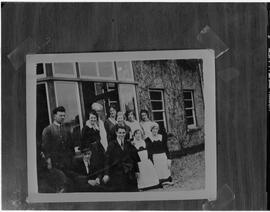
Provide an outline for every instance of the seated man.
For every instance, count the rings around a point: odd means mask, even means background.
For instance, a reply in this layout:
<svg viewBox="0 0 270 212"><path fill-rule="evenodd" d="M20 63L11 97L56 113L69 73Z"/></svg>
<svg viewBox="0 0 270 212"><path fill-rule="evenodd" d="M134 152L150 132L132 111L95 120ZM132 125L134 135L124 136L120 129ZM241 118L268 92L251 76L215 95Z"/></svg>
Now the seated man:
<svg viewBox="0 0 270 212"><path fill-rule="evenodd" d="M106 190L106 188L103 182L104 170L105 153L100 143L95 142L90 145L90 147L81 147L82 157L78 158L75 158L73 164L73 171L78 175L74 178L74 182L75 192L101 192Z"/></svg>

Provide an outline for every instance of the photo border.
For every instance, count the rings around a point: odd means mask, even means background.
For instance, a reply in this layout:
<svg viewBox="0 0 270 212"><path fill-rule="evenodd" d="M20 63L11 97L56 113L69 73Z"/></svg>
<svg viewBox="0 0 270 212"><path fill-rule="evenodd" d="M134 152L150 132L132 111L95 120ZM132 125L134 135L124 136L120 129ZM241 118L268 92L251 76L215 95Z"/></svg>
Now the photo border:
<svg viewBox="0 0 270 212"><path fill-rule="evenodd" d="M217 195L217 168L216 145L216 110L215 89L216 85L215 76L215 54L213 49L197 49L195 50L178 50L146 51L116 52L92 53L70 53L48 54L35 54L26 56L26 105L27 109L26 113L27 123L27 162L28 184L28 193L27 202L31 203L52 202L100 202L123 201L138 201L171 200L187 200L202 199L215 200ZM40 63L67 62L82 62L86 61L90 62L109 61L135 61L158 60L181 60L184 59L202 59L203 63L203 88L205 120L204 119L205 127L205 189L201 190L185 191L175 191L167 192L163 191L149 192L107 192L102 193L96 192L74 193L38 193L37 172L36 147L36 89L37 81L35 64Z"/></svg>

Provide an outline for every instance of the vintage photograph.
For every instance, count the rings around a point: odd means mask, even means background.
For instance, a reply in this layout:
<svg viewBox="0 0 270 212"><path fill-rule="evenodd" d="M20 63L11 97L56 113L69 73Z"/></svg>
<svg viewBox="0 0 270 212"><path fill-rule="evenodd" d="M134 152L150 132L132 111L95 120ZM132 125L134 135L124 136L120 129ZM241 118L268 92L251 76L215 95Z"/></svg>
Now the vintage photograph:
<svg viewBox="0 0 270 212"><path fill-rule="evenodd" d="M216 195L216 158L215 85L214 52L210 50L179 50L175 51L116 52L100 53L46 54L27 55L27 67L27 114L28 158L28 202L94 201L122 201L186 199L214 199Z"/></svg>

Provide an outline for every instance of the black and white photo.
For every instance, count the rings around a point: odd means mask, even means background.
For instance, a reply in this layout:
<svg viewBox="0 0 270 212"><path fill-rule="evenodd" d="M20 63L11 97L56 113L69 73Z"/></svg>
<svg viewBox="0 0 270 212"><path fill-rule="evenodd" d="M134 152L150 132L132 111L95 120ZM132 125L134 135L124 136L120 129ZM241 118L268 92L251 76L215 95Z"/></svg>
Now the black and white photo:
<svg viewBox="0 0 270 212"><path fill-rule="evenodd" d="M27 71L26 79L27 95L27 144L28 166L28 202L80 202L170 200L193 199L216 199L216 134L215 101L215 58L214 51L206 49L204 50L187 50L120 52L44 54L26 55Z"/></svg>

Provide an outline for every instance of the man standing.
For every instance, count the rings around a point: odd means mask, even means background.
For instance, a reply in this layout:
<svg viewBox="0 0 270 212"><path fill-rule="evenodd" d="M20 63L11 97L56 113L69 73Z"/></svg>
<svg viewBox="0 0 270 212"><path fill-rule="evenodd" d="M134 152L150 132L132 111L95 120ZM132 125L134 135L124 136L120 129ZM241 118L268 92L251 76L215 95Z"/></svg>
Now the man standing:
<svg viewBox="0 0 270 212"><path fill-rule="evenodd" d="M43 130L42 137L42 148L47 164L48 171L52 169L52 168L60 170L67 176L70 177L71 173L71 165L74 154L73 144L70 131L63 125L65 118L65 107L61 106L54 109L53 112L54 119L53 123L48 126Z"/></svg>
<svg viewBox="0 0 270 212"><path fill-rule="evenodd" d="M122 192L133 191L137 191L137 181L136 179L138 175L139 170L137 164L140 160L135 147L129 142L125 140L126 131L125 127L121 126L116 126L116 140L111 141L109 144L106 155L105 168L105 175L103 178L104 183L108 183L111 191Z"/></svg>
<svg viewBox="0 0 270 212"><path fill-rule="evenodd" d="M98 125L100 133L100 142L102 145L105 151L107 150L108 144L107 135L104 125L104 121L103 121L105 117L104 111L103 110L103 106L100 104L95 102L95 103L92 104L91 108L97 112L98 116Z"/></svg>

